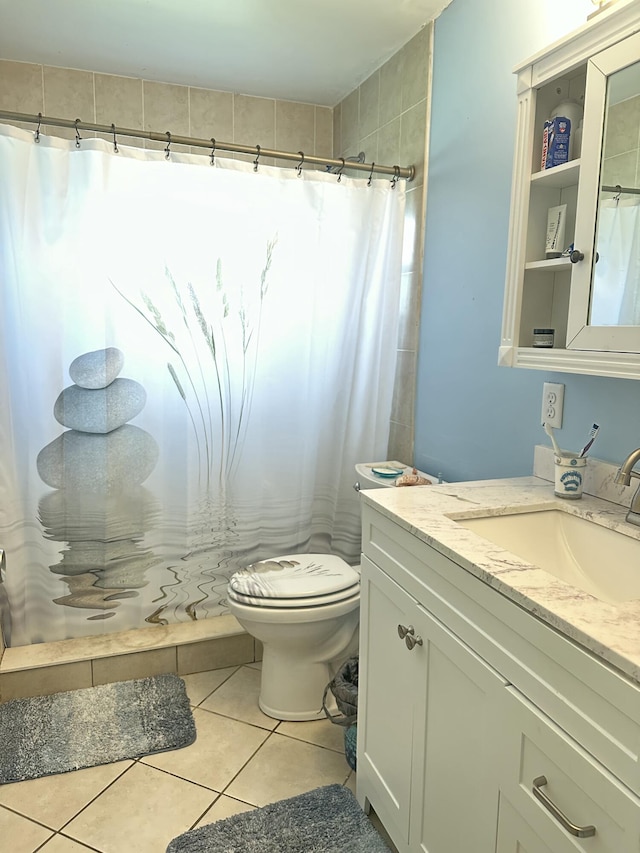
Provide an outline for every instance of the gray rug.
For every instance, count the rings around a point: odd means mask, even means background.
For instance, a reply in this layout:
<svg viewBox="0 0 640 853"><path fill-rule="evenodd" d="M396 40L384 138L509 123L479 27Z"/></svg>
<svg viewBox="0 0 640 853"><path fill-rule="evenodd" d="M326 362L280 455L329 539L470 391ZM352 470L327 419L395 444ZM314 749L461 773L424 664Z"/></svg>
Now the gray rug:
<svg viewBox="0 0 640 853"><path fill-rule="evenodd" d="M194 742L196 737L195 725L183 680L176 675L167 674L142 679L120 682L33 698L11 700L0 705L0 783L9 783L133 758L186 746Z"/></svg>
<svg viewBox="0 0 640 853"><path fill-rule="evenodd" d="M389 853L389 849L363 812L351 791L337 784L318 788L304 794L277 802L249 812L242 813L184 833L171 841L165 853Z"/></svg>

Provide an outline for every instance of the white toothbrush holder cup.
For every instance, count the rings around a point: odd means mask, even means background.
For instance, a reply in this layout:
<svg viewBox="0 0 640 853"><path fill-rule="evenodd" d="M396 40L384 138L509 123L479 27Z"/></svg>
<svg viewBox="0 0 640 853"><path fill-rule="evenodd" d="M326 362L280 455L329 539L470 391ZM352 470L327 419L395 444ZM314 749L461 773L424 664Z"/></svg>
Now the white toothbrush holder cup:
<svg viewBox="0 0 640 853"><path fill-rule="evenodd" d="M554 494L559 497L567 499L578 499L582 497L584 476L586 472L587 456L582 457L564 452L561 456L554 455L554 467L555 481Z"/></svg>

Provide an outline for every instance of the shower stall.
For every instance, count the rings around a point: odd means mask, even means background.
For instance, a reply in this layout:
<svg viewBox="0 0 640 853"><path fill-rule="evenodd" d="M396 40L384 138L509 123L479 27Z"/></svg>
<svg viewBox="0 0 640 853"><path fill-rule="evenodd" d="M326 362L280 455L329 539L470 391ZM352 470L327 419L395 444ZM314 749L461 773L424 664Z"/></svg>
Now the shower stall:
<svg viewBox="0 0 640 853"><path fill-rule="evenodd" d="M82 139L76 122L76 139L68 141L8 126L0 126L0 211L3 338L0 347L0 380L5 391L0 420L0 543L6 559L0 574L0 617L6 644L13 648L90 639L101 656L114 634L144 649L175 648L239 634L224 600L228 578L240 566L275 554L302 551L333 552L354 563L359 555L359 504L352 487L354 463L386 455L395 371L405 189L397 166L384 176L348 177L336 172L281 168L248 162L172 152L169 137L164 151L127 148L101 139ZM153 626L157 631L131 641L132 631Z"/></svg>

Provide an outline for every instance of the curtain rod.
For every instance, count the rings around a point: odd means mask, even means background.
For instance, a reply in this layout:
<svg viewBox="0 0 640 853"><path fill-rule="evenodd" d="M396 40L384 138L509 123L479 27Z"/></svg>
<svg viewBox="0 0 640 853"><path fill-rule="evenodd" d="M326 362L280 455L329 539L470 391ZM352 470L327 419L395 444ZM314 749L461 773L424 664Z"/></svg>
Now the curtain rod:
<svg viewBox="0 0 640 853"><path fill-rule="evenodd" d="M256 155L256 159L263 157L295 161L301 166L305 164L336 167L340 173L343 168L365 172L390 175L396 178L405 178L410 182L415 176L415 169L413 165L406 167L381 165L373 163L363 163L348 161L342 158L323 158L298 152L287 152L255 146L248 146L211 139L205 139L174 135L169 132L162 133L84 122L79 119L73 120L0 110L0 120L25 122L35 124L70 128L77 131L83 130L113 135L115 143L116 135L143 138L170 144L179 144L208 149Z"/></svg>
<svg viewBox="0 0 640 853"><path fill-rule="evenodd" d="M640 194L640 189L636 188L624 187L619 186L621 185L611 186L605 186L604 185L600 188L604 192L612 192L620 194Z"/></svg>

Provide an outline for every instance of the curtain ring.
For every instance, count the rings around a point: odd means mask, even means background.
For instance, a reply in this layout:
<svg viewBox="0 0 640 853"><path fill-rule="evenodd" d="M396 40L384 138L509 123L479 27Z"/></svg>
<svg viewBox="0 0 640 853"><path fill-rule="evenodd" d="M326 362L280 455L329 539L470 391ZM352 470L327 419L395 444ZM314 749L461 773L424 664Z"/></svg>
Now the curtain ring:
<svg viewBox="0 0 640 853"><path fill-rule="evenodd" d="M301 155L301 160L297 167L297 173L298 177L301 177L302 171L302 167L304 163L305 159L305 155L303 151L298 151L298 154Z"/></svg>
<svg viewBox="0 0 640 853"><path fill-rule="evenodd" d="M615 186L616 192L616 194L613 199L616 204L616 206L619 202L622 192L622 188L619 184Z"/></svg>
<svg viewBox="0 0 640 853"><path fill-rule="evenodd" d="M210 162L211 166L213 166L215 161L215 157L216 141L212 136L211 141L212 145L212 149L210 155Z"/></svg>
<svg viewBox="0 0 640 853"><path fill-rule="evenodd" d="M256 149L257 153L256 158L253 162L254 162L254 172L258 171L259 160L261 151L261 149L260 145L256 145Z"/></svg>
<svg viewBox="0 0 640 853"><path fill-rule="evenodd" d="M76 148L80 148L81 137L79 131L78 125L81 120L82 119L76 118L75 123L75 135L76 133L75 144Z"/></svg>
<svg viewBox="0 0 640 853"><path fill-rule="evenodd" d="M372 161L370 174L367 182L367 186L370 187L372 182L372 178L375 166L375 165L374 161L373 163Z"/></svg>
<svg viewBox="0 0 640 853"><path fill-rule="evenodd" d="M400 176L399 175L400 168L398 165L394 165L394 175L391 182L391 189L395 189L397 182L398 181Z"/></svg>
<svg viewBox="0 0 640 853"><path fill-rule="evenodd" d="M169 161L170 157L171 133L168 131L166 131L167 140L167 144L164 150L165 150L165 159Z"/></svg>
<svg viewBox="0 0 640 853"><path fill-rule="evenodd" d="M342 157L338 159L342 160L341 161L341 165L339 170L338 171L338 175L337 182L339 183L341 182L342 172L345 166L345 158Z"/></svg>
<svg viewBox="0 0 640 853"><path fill-rule="evenodd" d="M40 111L38 114L38 121L36 130L34 135L34 139L35 143L39 143L40 141L40 131L42 118L42 114Z"/></svg>
<svg viewBox="0 0 640 853"><path fill-rule="evenodd" d="M116 136L116 128L114 123L111 123L111 128L113 136L113 143L114 153L119 153Z"/></svg>

